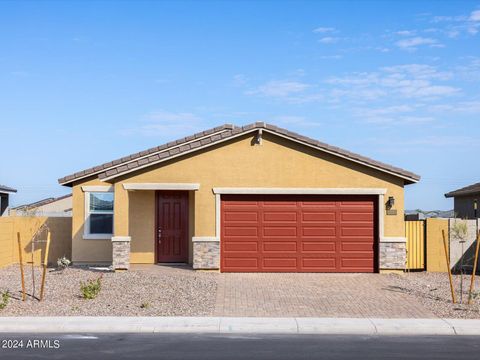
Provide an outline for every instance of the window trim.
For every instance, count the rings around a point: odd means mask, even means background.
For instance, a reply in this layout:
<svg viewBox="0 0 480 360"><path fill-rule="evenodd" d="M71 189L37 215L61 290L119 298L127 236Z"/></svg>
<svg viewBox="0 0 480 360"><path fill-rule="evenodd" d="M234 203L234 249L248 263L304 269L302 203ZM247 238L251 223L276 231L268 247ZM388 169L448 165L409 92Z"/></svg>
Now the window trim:
<svg viewBox="0 0 480 360"><path fill-rule="evenodd" d="M84 191L85 207L85 211L84 215L85 215L83 239L90 240L110 240L114 234L106 234L90 233L90 218L89 220L90 214L90 193L102 192L104 193L109 192L113 194L115 193L112 191ZM112 222L114 218L114 210L112 211L102 211L94 213L96 214L112 214ZM115 207L115 202L114 205Z"/></svg>

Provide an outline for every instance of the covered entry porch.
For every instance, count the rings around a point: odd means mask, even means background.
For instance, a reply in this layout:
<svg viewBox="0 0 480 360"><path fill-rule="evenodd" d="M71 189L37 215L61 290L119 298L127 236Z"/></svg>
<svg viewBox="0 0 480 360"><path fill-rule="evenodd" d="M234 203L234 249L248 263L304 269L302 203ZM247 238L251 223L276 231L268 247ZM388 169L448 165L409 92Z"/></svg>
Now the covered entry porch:
<svg viewBox="0 0 480 360"><path fill-rule="evenodd" d="M183 183L123 183L115 184L114 233L112 240L112 265L115 270L124 270L129 269L130 264L177 263L185 263L192 264L192 239L194 231L194 213L195 193L199 188L199 184Z"/></svg>

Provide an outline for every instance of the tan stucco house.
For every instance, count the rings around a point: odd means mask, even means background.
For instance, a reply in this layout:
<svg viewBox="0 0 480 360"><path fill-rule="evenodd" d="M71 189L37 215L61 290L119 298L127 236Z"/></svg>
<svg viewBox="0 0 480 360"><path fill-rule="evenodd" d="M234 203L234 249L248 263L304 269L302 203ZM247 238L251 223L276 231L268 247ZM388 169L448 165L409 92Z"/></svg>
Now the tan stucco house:
<svg viewBox="0 0 480 360"><path fill-rule="evenodd" d="M72 216L72 194L68 194L58 197L51 197L47 198L31 203L21 205L14 207L9 210L9 216L24 216L33 215L38 216L61 217L68 217Z"/></svg>
<svg viewBox="0 0 480 360"><path fill-rule="evenodd" d="M4 215L8 214L9 200L10 195L17 192L17 190L7 186L3 185L0 184L0 216L4 216Z"/></svg>
<svg viewBox="0 0 480 360"><path fill-rule="evenodd" d="M242 126L224 125L64 177L58 183L72 188L73 210L72 257L75 263L112 264L115 269L128 268L129 264L146 263L189 263L196 269L219 269L224 272L371 272L405 269L404 186L419 181L418 175L265 123Z"/></svg>

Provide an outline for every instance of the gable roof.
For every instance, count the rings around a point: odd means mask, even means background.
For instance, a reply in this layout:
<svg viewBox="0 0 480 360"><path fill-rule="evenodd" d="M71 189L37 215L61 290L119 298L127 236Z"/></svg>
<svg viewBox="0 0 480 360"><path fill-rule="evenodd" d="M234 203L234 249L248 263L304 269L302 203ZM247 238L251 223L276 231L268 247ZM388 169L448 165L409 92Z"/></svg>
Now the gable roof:
<svg viewBox="0 0 480 360"><path fill-rule="evenodd" d="M3 193L16 193L17 191L17 190L7 186L3 185L0 184L0 192Z"/></svg>
<svg viewBox="0 0 480 360"><path fill-rule="evenodd" d="M36 208L42 206L56 202L67 198L72 196L72 194L66 194L68 195L61 196L56 198L52 197L40 200L32 203L20 205L12 208L12 210L19 210Z"/></svg>
<svg viewBox="0 0 480 360"><path fill-rule="evenodd" d="M477 193L480 194L480 183L477 183L470 185L450 192L445 194L445 197L448 198L459 196L463 196L472 195Z"/></svg>
<svg viewBox="0 0 480 360"><path fill-rule="evenodd" d="M202 149L218 144L243 135L261 130L305 145L366 166L394 175L403 179L409 184L419 182L420 176L406 170L383 163L316 140L273 125L260 122L240 127L228 124L214 128L174 141L97 166L66 176L58 180L61 185L71 186L73 182L95 175L102 180L107 181L122 175Z"/></svg>

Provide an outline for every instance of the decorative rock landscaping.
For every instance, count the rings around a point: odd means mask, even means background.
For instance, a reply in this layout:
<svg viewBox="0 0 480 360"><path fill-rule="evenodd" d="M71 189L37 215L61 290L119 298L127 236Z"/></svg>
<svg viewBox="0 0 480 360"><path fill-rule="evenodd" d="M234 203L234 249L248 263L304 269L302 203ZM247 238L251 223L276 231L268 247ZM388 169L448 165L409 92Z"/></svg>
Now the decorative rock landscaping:
<svg viewBox="0 0 480 360"><path fill-rule="evenodd" d="M21 302L21 286L19 269L18 265L13 265L0 270L0 293L6 290L10 291L11 297L7 306L0 312L0 316L160 316L203 316L211 314L215 306L215 296L217 284L215 278L216 274L203 273L174 268L167 268L161 271L131 271L115 272L95 270L84 267L72 267L62 271L50 271L47 275L45 298L42 302L32 298L32 284L31 269L28 265L25 270L27 294L30 294L25 302ZM98 278L102 274L100 294L94 299L88 300L82 298L80 290L80 281ZM35 278L37 289L34 296L38 297L41 272L39 268L35 268Z"/></svg>

